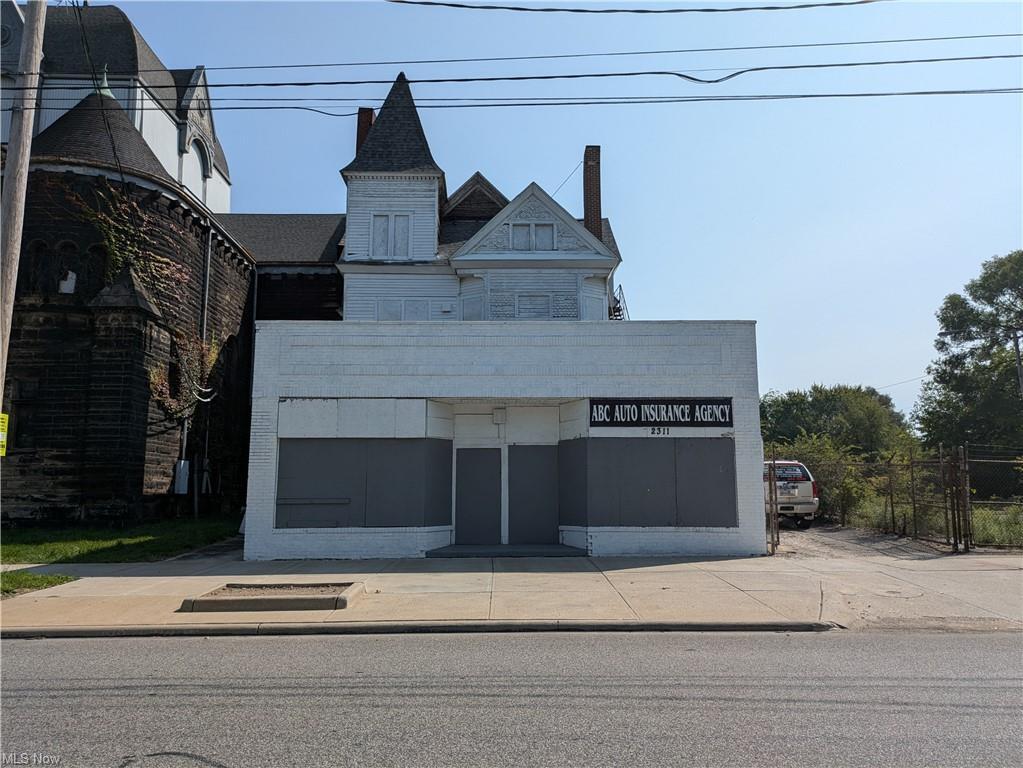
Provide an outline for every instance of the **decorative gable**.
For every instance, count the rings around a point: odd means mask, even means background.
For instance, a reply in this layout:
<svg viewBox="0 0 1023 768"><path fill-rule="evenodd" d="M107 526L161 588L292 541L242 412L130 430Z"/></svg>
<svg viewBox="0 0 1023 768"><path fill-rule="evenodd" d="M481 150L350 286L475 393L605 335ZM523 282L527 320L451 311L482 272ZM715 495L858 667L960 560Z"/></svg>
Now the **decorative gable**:
<svg viewBox="0 0 1023 768"><path fill-rule="evenodd" d="M485 260L519 260L533 262L540 260L559 261L598 260L612 267L618 262L618 257L590 233L561 206L535 183L531 183L495 217L453 255L452 261Z"/></svg>
<svg viewBox="0 0 1023 768"><path fill-rule="evenodd" d="M480 173L476 172L448 198L441 217L447 220L488 220L499 214L508 204L509 200Z"/></svg>

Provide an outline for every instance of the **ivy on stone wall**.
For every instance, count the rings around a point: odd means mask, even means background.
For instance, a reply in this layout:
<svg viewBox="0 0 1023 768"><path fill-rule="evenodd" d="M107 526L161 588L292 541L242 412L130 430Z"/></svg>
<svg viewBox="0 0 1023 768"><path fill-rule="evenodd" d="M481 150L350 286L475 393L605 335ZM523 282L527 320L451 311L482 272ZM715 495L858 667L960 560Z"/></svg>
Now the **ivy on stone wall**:
<svg viewBox="0 0 1023 768"><path fill-rule="evenodd" d="M154 397L169 415L188 418L199 403L207 403L216 397L216 389L210 386L213 380L220 377L214 375L219 363L221 348L219 340L205 342L193 335L177 333L173 335L172 364L169 369L151 368L149 372L150 388Z"/></svg>
<svg viewBox="0 0 1023 768"><path fill-rule="evenodd" d="M169 302L188 303L184 292L191 283L192 275L188 265L162 254L181 252L180 243L193 236L187 227L162 212L158 212L126 191L106 185L92 188L92 201L76 191L70 191L69 198L79 219L93 226L102 239L107 256L105 283L112 284L129 272L136 276L164 317L173 317L177 308ZM172 343L169 367L151 367L149 371L150 389L155 400L170 418L188 419L199 403L210 402L217 394L213 386L221 345L220 339L204 340L193 329L187 332L171 329Z"/></svg>
<svg viewBox="0 0 1023 768"><path fill-rule="evenodd" d="M114 282L125 270L132 270L156 299L158 295L157 287L171 284L186 285L190 275L187 266L161 254L162 246L171 245L173 250L173 240L189 236L184 227L165 216L158 216L133 197L114 187L94 187L94 202L89 201L77 191L71 191L69 196L79 219L93 226L101 236L107 255L106 282Z"/></svg>

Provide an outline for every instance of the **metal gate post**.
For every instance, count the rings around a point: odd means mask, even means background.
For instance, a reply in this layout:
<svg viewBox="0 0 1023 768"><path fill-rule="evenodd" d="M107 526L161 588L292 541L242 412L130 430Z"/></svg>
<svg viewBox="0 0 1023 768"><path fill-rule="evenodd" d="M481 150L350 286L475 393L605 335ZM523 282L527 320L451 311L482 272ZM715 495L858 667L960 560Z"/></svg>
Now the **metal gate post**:
<svg viewBox="0 0 1023 768"><path fill-rule="evenodd" d="M973 545L972 515L969 464L968 442L965 446L960 447L961 469L962 499L963 539L964 551L969 552Z"/></svg>
<svg viewBox="0 0 1023 768"><path fill-rule="evenodd" d="M951 544L949 509L949 489L946 474L946 466L943 448L943 444L939 443L939 469L941 480L944 521L946 546Z"/></svg>
<svg viewBox="0 0 1023 768"><path fill-rule="evenodd" d="M910 496L913 526L913 539L919 538L918 523L918 514L915 490L915 478L914 453L911 446L909 457L910 487Z"/></svg>
<svg viewBox="0 0 1023 768"><path fill-rule="evenodd" d="M768 506L767 513L767 526L769 555L774 555L780 543L779 518L776 471L776 450L772 445L771 460L768 465L768 493L767 502Z"/></svg>
<svg viewBox="0 0 1023 768"><path fill-rule="evenodd" d="M957 451L953 448L948 461L949 479L949 501L951 522L952 548L953 553L959 551L961 531L960 522L960 504L961 500L960 489L959 467L956 457Z"/></svg>

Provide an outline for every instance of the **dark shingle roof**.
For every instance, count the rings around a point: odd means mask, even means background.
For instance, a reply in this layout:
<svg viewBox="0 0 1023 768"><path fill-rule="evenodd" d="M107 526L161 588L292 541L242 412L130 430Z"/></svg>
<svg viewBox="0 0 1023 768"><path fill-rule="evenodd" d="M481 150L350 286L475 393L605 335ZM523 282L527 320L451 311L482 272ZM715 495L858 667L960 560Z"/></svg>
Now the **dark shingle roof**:
<svg viewBox="0 0 1023 768"><path fill-rule="evenodd" d="M341 173L368 172L430 174L442 175L442 171L433 159L405 74L400 72L355 158Z"/></svg>
<svg viewBox="0 0 1023 768"><path fill-rule="evenodd" d="M602 232L601 241L611 252L621 259L621 255L616 242L609 220L606 218L602 218ZM585 221L582 219L577 219L581 224Z"/></svg>
<svg viewBox="0 0 1023 768"><path fill-rule="evenodd" d="M98 74L106 66L112 79L122 77L138 77L152 89L157 100L170 112L176 112L177 94L174 78L136 29L123 11L114 5L81 7L82 21L80 26L74 8L49 6L47 10L43 49L43 71L48 75L91 75L90 59ZM90 56L86 56L82 38L83 29L88 40Z"/></svg>
<svg viewBox="0 0 1023 768"><path fill-rule="evenodd" d="M217 218L228 232L246 248L257 263L268 264L333 263L338 260L345 231L346 215L341 213L323 214L219 214Z"/></svg>
<svg viewBox="0 0 1023 768"><path fill-rule="evenodd" d="M470 239L489 222L489 219L449 219L441 221L438 236L438 254L443 257L450 257L454 254Z"/></svg>
<svg viewBox="0 0 1023 768"><path fill-rule="evenodd" d="M91 76L90 60L99 75L106 67L111 80L136 77L149 87L159 104L172 114L178 115L182 99L196 69L168 70L122 10L113 5L81 7L82 21L81 26L73 8L48 6L43 47L44 51L43 70L48 76ZM229 173L225 154L219 140L213 137L213 164L229 180ZM86 55L82 40L83 27L89 44L90 57Z"/></svg>
<svg viewBox="0 0 1023 768"><path fill-rule="evenodd" d="M0 5L0 23L2 23L3 38L0 42L0 67L5 73L18 71L19 57L21 42L24 26L24 20L22 12L12 0L4 0Z"/></svg>
<svg viewBox="0 0 1023 768"><path fill-rule="evenodd" d="M125 172L144 175L177 186L115 98L92 92L33 139L31 153L32 161L52 160L67 162L79 161L117 171L119 162Z"/></svg>
<svg viewBox="0 0 1023 768"><path fill-rule="evenodd" d="M458 219L482 219L487 220L498 214L510 201L498 190L478 170L460 187L448 197L442 214L443 218Z"/></svg>

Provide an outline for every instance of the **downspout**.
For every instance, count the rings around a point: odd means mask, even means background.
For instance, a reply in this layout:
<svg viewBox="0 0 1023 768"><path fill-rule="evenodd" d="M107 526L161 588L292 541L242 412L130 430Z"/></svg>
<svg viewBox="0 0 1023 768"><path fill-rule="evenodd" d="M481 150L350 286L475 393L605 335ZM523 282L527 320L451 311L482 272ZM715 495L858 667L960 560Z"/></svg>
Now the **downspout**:
<svg viewBox="0 0 1023 768"><path fill-rule="evenodd" d="M199 333L202 345L203 355L207 354L205 347L207 341L209 288L210 278L213 232L212 219L206 218L207 232L203 279L203 290L199 329ZM199 498L208 460L209 408L207 403L206 412L206 421L204 427L204 447L202 453L202 462L198 461L199 451L195 452L196 459L192 468L193 508L193 516L197 521L199 517ZM200 406L197 402L196 409Z"/></svg>
<svg viewBox="0 0 1023 768"><path fill-rule="evenodd" d="M254 262L251 267L252 281L252 305L250 331L250 371L249 424L245 426L249 431L249 442L247 446L247 453L251 451L251 432L252 408L255 380L256 320L258 312L258 272ZM242 519L240 527L240 533L245 534L245 527L247 500L247 487L246 489L245 503L242 507ZM247 481L249 468L247 454L245 463Z"/></svg>
<svg viewBox="0 0 1023 768"><path fill-rule="evenodd" d="M212 220L207 218L206 222L207 228L207 239L204 269L203 288L203 295L199 330L202 341L205 345L207 334L208 304L213 233Z"/></svg>

